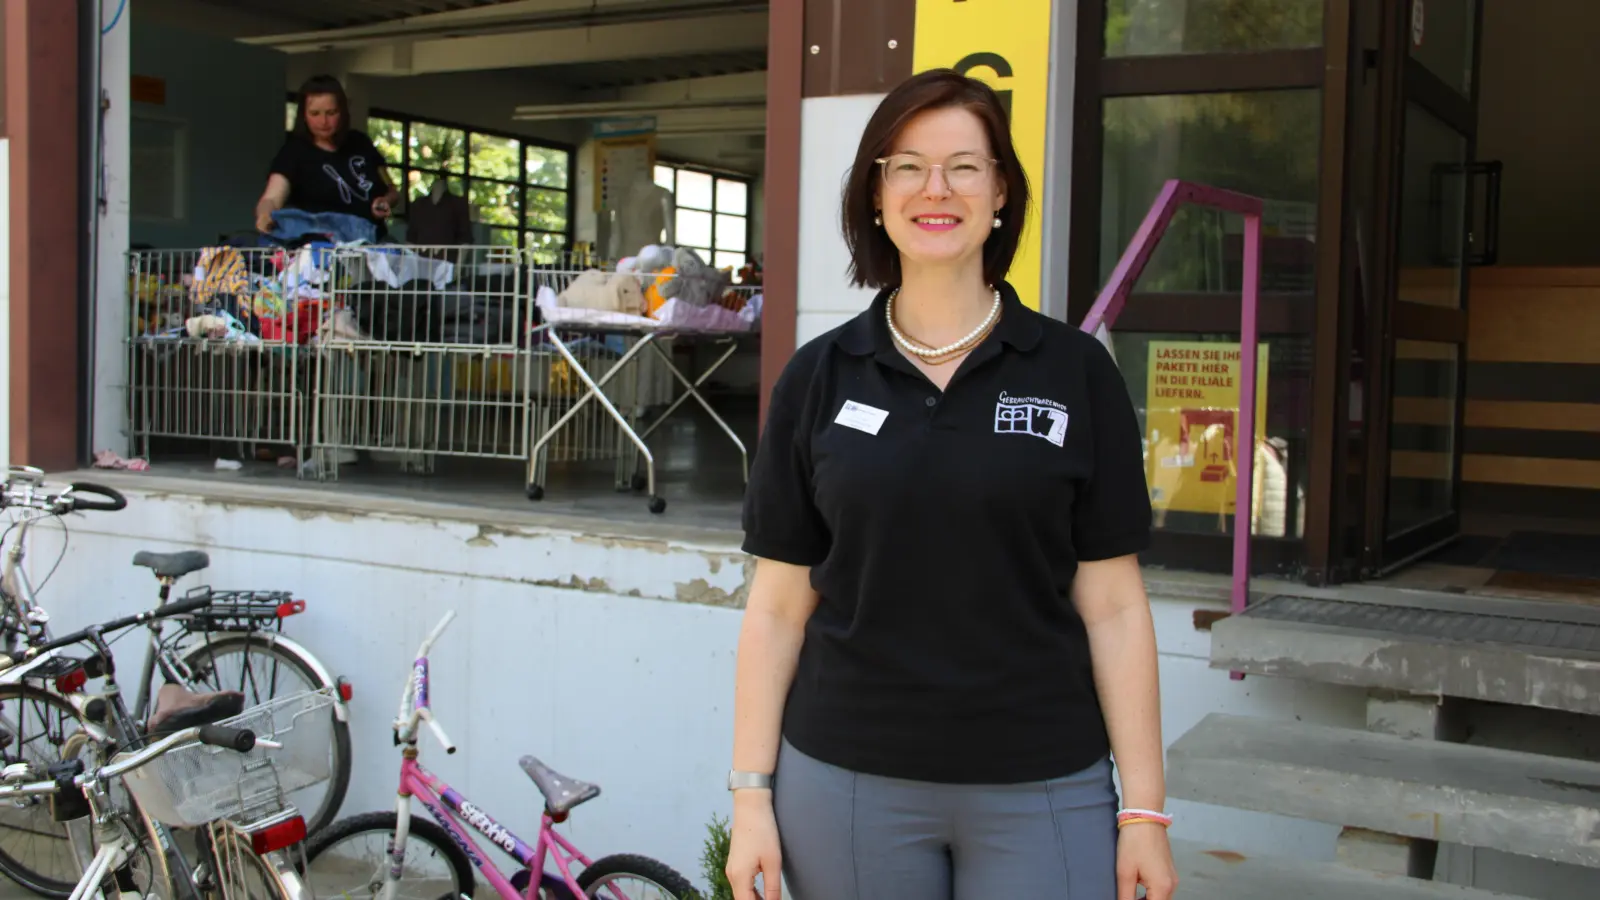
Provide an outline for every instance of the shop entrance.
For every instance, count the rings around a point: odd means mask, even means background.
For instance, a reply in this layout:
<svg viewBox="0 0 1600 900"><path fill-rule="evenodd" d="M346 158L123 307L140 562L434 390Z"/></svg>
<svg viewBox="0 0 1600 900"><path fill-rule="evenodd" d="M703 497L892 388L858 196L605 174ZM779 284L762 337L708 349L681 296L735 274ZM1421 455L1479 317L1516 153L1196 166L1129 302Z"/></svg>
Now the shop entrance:
<svg viewBox="0 0 1600 900"><path fill-rule="evenodd" d="M1367 105L1381 150L1373 173L1373 232L1382 249L1362 281L1373 290L1362 341L1372 368L1370 408L1373 419L1364 462L1366 567L1380 572L1419 558L1458 538L1461 528L1462 431L1465 409L1470 268L1474 260L1474 203L1485 168L1475 164L1479 0L1387 0L1379 7L1389 40L1381 42L1378 89ZM1363 267L1372 257L1358 252L1356 264Z"/></svg>
<svg viewBox="0 0 1600 900"><path fill-rule="evenodd" d="M1600 69L1558 25L1565 14L1600 23L1600 12L1580 0L1543 0L1503 11L1479 0L1387 0L1356 6L1357 30L1367 32L1366 78L1352 95L1351 251L1346 261L1359 294L1350 349L1365 420L1353 422L1350 492L1365 574L1426 588L1600 598L1600 529L1593 524L1600 509L1600 384L1593 347L1600 345L1600 249L1596 249L1590 212L1600 194L1600 178L1571 158L1600 127L1592 102Z"/></svg>

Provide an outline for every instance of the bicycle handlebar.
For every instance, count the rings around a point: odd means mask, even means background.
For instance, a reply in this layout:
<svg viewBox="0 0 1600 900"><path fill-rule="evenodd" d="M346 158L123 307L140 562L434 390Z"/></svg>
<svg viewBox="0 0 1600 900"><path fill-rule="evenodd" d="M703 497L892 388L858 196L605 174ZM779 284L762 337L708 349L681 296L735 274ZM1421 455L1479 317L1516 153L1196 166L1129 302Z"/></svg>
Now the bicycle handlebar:
<svg viewBox="0 0 1600 900"><path fill-rule="evenodd" d="M428 666L428 652L456 616L456 612L450 609L426 637L419 648L402 694L399 713L395 726L397 739L401 741L414 740L419 724L425 722L448 754L454 754L457 749L434 717L429 699Z"/></svg>
<svg viewBox="0 0 1600 900"><path fill-rule="evenodd" d="M107 764L94 771L75 775L69 783L73 788L80 789L95 781L116 778L146 765L180 745L196 741L204 744L247 752L255 746L256 740L253 731L214 725L203 725L177 731L126 757ZM0 799L57 793L69 784L52 780L12 785L0 785Z"/></svg>
<svg viewBox="0 0 1600 900"><path fill-rule="evenodd" d="M73 509L81 511L101 511L114 512L122 510L128 505L126 497L114 488L86 482L75 482L69 486L66 495L70 495ZM104 497L104 501L90 499L82 494Z"/></svg>
<svg viewBox="0 0 1600 900"><path fill-rule="evenodd" d="M87 482L70 483L62 490L55 492L46 489L42 473L37 470L12 468L11 478L0 485L0 508L20 508L31 509L51 515L59 515L75 511L101 511L114 512L127 508L127 498L119 491L108 486Z"/></svg>

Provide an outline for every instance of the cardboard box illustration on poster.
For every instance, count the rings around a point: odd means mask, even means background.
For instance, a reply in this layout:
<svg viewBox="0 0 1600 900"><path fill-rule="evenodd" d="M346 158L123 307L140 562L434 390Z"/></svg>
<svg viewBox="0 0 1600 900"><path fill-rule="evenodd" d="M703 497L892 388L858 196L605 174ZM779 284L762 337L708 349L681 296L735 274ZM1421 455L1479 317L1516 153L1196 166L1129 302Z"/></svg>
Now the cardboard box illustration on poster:
<svg viewBox="0 0 1600 900"><path fill-rule="evenodd" d="M1240 409L1242 355L1239 343L1156 341L1149 344L1146 408L1147 471L1152 503L1156 510L1233 515L1236 499L1238 413ZM1258 346L1255 440L1251 444L1250 459L1265 440L1269 347L1263 343Z"/></svg>

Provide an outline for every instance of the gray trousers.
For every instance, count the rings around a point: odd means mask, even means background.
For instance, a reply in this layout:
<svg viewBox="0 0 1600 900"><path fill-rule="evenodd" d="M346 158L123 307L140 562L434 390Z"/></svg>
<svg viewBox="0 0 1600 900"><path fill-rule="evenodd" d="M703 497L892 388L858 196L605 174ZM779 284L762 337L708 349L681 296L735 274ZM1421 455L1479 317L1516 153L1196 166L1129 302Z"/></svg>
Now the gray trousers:
<svg viewBox="0 0 1600 900"><path fill-rule="evenodd" d="M1103 759L1083 771L1054 780L1007 785L949 785L859 774L810 758L785 741L781 745L775 782L774 805L782 848L785 880L795 900L976 900L1006 896L1071 900L1115 900L1116 798L1110 760Z"/></svg>

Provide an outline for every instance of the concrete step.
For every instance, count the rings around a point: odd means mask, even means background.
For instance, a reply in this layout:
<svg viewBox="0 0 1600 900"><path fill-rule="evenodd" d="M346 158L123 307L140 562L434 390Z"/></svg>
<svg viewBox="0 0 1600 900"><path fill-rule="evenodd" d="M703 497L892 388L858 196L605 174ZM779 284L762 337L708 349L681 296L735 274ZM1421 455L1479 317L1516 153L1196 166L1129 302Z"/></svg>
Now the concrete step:
<svg viewBox="0 0 1600 900"><path fill-rule="evenodd" d="M1217 669L1435 696L1444 696L1600 715L1600 609L1575 605L1439 593L1351 588L1323 592L1317 596L1277 595L1254 602L1244 613L1221 620L1212 626L1211 665Z"/></svg>
<svg viewBox="0 0 1600 900"><path fill-rule="evenodd" d="M1600 867L1600 763L1298 723L1213 714L1176 741L1168 751L1168 793L1182 799L1379 831L1383 833L1486 848L1589 867Z"/></svg>
<svg viewBox="0 0 1600 900"><path fill-rule="evenodd" d="M1341 865L1262 856L1249 856L1207 844L1173 840L1173 850L1180 881L1176 896L1184 900L1369 900L1513 900L1506 895L1454 885L1402 877L1380 875Z"/></svg>

